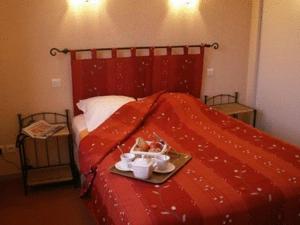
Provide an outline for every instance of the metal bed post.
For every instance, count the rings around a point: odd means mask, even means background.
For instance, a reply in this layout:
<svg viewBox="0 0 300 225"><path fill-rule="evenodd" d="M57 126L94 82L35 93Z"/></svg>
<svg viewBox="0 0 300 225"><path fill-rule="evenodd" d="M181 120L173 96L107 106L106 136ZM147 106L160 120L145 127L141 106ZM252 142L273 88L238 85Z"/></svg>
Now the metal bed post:
<svg viewBox="0 0 300 225"><path fill-rule="evenodd" d="M20 165L22 176L22 181L24 190L24 194L27 195L28 188L27 187L27 181L26 183L27 177L27 167L26 156L24 152L25 148L24 145L26 137L26 136L21 133L23 122L22 124L22 119L21 114L17 114L19 126L19 133L17 137L16 143L16 147L19 149Z"/></svg>
<svg viewBox="0 0 300 225"><path fill-rule="evenodd" d="M74 181L74 185L76 188L78 181L79 178L76 167L74 160L74 155L73 142L71 129L70 125L69 110L65 110L66 118L67 125L70 132L69 133L68 138L68 142L69 154L71 170Z"/></svg>

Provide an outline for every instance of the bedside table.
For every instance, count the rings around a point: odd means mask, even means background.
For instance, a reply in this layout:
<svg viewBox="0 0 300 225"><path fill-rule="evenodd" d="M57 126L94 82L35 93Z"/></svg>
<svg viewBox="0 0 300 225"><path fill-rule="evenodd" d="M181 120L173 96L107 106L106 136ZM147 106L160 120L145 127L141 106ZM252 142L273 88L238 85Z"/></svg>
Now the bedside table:
<svg viewBox="0 0 300 225"><path fill-rule="evenodd" d="M239 103L238 100L239 95L238 92L235 92L235 95L222 94L210 97L206 96L205 97L205 104L209 105L210 106L216 110L222 112L227 115L234 116L232 117L238 118L238 115L246 113L251 113L252 115L252 124L254 128L256 124L256 118L257 110L253 108Z"/></svg>
<svg viewBox="0 0 300 225"><path fill-rule="evenodd" d="M27 193L29 187L40 185L70 181L74 182L76 185L76 172L73 154L73 148L72 135L70 131L69 112L67 109L64 114L48 112L38 113L25 116L18 114L19 126L19 134L16 143L19 150L22 175L25 196ZM22 129L35 122L40 120L44 120L51 124L61 124L66 126L45 139L33 138L23 133L22 134Z"/></svg>

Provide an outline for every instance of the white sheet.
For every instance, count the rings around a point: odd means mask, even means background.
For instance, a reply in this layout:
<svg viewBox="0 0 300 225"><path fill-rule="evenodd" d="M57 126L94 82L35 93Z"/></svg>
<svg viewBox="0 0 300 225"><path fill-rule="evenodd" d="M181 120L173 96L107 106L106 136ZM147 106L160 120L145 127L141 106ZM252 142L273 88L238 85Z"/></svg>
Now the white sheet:
<svg viewBox="0 0 300 225"><path fill-rule="evenodd" d="M94 130L95 129L106 120L116 111L121 107L129 102L135 101L135 98L124 96L113 95L110 95L106 96L100 96L92 97L87 99L81 100L76 104L77 106L83 113L88 131L90 132Z"/></svg>

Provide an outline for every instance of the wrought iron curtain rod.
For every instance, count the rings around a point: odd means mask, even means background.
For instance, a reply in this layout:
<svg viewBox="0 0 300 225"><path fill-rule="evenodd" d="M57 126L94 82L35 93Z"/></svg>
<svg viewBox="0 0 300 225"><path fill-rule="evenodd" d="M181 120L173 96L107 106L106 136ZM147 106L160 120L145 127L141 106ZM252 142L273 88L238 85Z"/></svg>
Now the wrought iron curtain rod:
<svg viewBox="0 0 300 225"><path fill-rule="evenodd" d="M194 45L186 45L168 46L152 46L134 47L126 47L108 48L99 48L94 50L101 51L102 49L102 51L115 49L120 50L128 50L133 48L138 49L147 49L152 48L152 47L157 49L162 48L167 48L169 47L174 48L193 47L201 47L218 49L219 47L219 43L216 42L211 44L204 43L206 44ZM50 55L55 56L58 54L56 53L62 53L66 54L70 52L70 50L66 48L61 50L57 48L52 48L50 51ZM74 50L77 52L89 51L93 49L77 49L79 50Z"/></svg>

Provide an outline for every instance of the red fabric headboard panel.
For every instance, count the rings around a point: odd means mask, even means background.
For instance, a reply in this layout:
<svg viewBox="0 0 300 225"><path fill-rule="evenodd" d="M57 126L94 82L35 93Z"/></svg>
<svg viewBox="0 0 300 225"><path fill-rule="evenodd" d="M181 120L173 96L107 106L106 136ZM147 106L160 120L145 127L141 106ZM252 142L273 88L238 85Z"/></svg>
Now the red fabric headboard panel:
<svg viewBox="0 0 300 225"><path fill-rule="evenodd" d="M91 59L76 59L76 51L71 51L72 82L73 84L73 97L74 115L81 113L75 105L79 100L101 95L123 95L135 97L144 97L161 90L165 90L175 92L184 92L199 97L201 93L204 50L202 46L199 54L188 54L188 48L184 48L184 55L172 55L171 48L167 48L167 55L154 55L154 48L149 49L149 56L136 56L136 50L131 48L131 57L117 57L117 53L115 49L112 50L112 58L97 58L95 49L91 51Z"/></svg>

